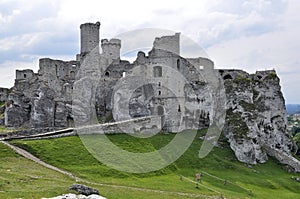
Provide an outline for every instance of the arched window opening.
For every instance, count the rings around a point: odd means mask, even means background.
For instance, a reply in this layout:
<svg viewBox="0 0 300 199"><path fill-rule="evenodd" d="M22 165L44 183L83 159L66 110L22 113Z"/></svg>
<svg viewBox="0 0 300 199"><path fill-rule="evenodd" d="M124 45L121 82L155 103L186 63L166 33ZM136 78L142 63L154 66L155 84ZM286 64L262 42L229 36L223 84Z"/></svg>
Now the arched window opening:
<svg viewBox="0 0 300 199"><path fill-rule="evenodd" d="M160 97L161 95L161 91L159 89L158 94Z"/></svg>
<svg viewBox="0 0 300 199"><path fill-rule="evenodd" d="M162 77L162 67L160 66L155 66L153 69L153 76L156 77Z"/></svg>
<svg viewBox="0 0 300 199"><path fill-rule="evenodd" d="M179 104L178 107L178 112L181 112L181 108Z"/></svg>
<svg viewBox="0 0 300 199"><path fill-rule="evenodd" d="M27 78L27 76L28 75L24 74L24 78Z"/></svg>
<svg viewBox="0 0 300 199"><path fill-rule="evenodd" d="M75 79L75 72L73 71L70 72L70 77L71 79Z"/></svg>
<svg viewBox="0 0 300 199"><path fill-rule="evenodd" d="M157 109L157 114L160 116L164 115L164 108L162 106L158 106Z"/></svg>
<svg viewBox="0 0 300 199"><path fill-rule="evenodd" d="M107 71L106 73L105 71L105 76L108 77L109 77L110 73Z"/></svg>

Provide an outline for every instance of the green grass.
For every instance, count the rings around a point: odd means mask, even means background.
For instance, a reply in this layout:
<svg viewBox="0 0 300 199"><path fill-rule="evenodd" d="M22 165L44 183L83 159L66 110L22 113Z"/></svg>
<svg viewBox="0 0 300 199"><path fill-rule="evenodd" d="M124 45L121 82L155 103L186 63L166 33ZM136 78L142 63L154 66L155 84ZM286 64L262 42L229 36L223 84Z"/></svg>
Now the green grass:
<svg viewBox="0 0 300 199"><path fill-rule="evenodd" d="M12 131L8 129L4 126L0 126L0 134L11 132Z"/></svg>
<svg viewBox="0 0 300 199"><path fill-rule="evenodd" d="M43 167L14 153L11 149L0 143L0 198L34 198L49 197L54 195L58 195L64 192L68 191L66 185L72 184L72 180L67 177L63 175Z"/></svg>
<svg viewBox="0 0 300 199"><path fill-rule="evenodd" d="M5 103L4 101L0 101L0 107L6 104Z"/></svg>
<svg viewBox="0 0 300 199"><path fill-rule="evenodd" d="M0 125L0 134L4 134L11 133L18 131L25 130L27 129L25 127L11 128L7 128L6 126L2 125Z"/></svg>
<svg viewBox="0 0 300 199"><path fill-rule="evenodd" d="M195 189L194 184L184 180L179 180L179 175L186 176L193 181L195 173L204 171L234 183L225 185L223 181L204 175L202 179L202 184L220 192L227 198L292 198L300 198L300 192L299 190L300 184L290 178L293 176L300 176L299 174L293 174L287 173L277 161L272 158L265 164L253 166L253 168L248 168L245 164L238 162L229 147L225 145L221 148L214 148L212 152L203 159L198 159L198 152L203 142L197 138L206 132L200 131L190 147L176 162L161 170L144 174L132 174L115 170L108 167L98 161L92 156L88 152L81 142L80 138L76 136L56 139L33 141L13 141L13 143L29 151L49 163L63 169L71 172L77 176L86 180L98 183L104 183L110 185L120 185L168 191L167 193L160 193L105 186L96 186L99 190L101 194L111 199L118 198L184 198L170 192L181 192L197 194L214 195L218 194L202 187ZM174 138L173 134L161 134L145 139L139 139L126 135L112 135L108 136L110 140L123 149L134 152L149 152L164 146ZM70 181L64 177L57 174L57 180L62 183L57 192L49 192L48 195L55 196L58 192L65 193ZM41 185L45 191L54 190L54 185L45 186ZM253 194L252 196L245 190L239 186L252 190ZM22 198L30 198L26 193ZM20 157L14 157L16 162ZM257 173L253 172L255 169Z"/></svg>

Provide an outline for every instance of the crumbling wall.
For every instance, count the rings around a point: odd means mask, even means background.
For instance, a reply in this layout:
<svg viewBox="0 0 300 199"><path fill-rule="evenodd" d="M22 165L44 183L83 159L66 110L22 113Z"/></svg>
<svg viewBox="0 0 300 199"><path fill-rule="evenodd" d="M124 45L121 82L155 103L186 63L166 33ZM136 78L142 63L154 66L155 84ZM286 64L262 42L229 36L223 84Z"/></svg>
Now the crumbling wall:
<svg viewBox="0 0 300 199"><path fill-rule="evenodd" d="M175 33L175 35L169 36L164 36L155 38L153 45L154 50L155 49L158 49L166 51L173 53L177 55L180 55L180 33Z"/></svg>
<svg viewBox="0 0 300 199"><path fill-rule="evenodd" d="M199 70L212 70L214 69L214 65L213 61L207 58L199 57L197 58L187 58L188 63L189 62L193 65Z"/></svg>
<svg viewBox="0 0 300 199"><path fill-rule="evenodd" d="M9 92L9 89L5 88L1 88L0 86L0 102L4 102L7 101Z"/></svg>
<svg viewBox="0 0 300 199"><path fill-rule="evenodd" d="M34 76L34 72L32 70L28 69L24 70L16 70L16 80L23 80L30 79Z"/></svg>

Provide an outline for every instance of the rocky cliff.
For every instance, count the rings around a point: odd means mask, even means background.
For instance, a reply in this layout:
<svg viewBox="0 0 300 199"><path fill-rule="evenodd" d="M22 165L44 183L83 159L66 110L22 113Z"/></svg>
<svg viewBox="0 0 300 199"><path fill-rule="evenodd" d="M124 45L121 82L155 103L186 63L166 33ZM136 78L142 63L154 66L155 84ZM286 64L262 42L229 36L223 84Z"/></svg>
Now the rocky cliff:
<svg viewBox="0 0 300 199"><path fill-rule="evenodd" d="M243 71L223 70L218 71L223 77L226 91L227 101L226 123L223 131L228 140L231 148L234 152L238 160L250 164L263 163L267 161L268 155L276 157L281 163L289 165L296 171L300 172L300 162L291 156L291 154L294 148L294 144L291 140L286 128L287 128L285 102L281 91L280 80L274 70L268 71L261 71L251 75Z"/></svg>

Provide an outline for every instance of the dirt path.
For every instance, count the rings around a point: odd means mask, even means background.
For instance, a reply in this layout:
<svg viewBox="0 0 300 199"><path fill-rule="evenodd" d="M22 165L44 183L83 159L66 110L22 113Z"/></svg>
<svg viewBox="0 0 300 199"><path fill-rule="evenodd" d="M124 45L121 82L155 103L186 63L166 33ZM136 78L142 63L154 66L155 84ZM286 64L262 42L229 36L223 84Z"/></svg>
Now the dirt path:
<svg viewBox="0 0 300 199"><path fill-rule="evenodd" d="M88 183L86 184L94 185L110 187L117 188L128 189L138 191L143 191L157 193L173 195L185 196L193 198L209 198L216 199L220 197L214 196L209 196L201 194L196 194L180 192L176 192L160 190L151 189L135 187L128 186L122 185L117 185L107 184L97 183L81 179L77 177L71 173L58 168L52 165L48 164L44 162L27 151L11 144L5 141L0 141L2 143L7 146L20 155L37 163L45 167L58 172L62 174L66 175L72 178L77 182Z"/></svg>
<svg viewBox="0 0 300 199"><path fill-rule="evenodd" d="M34 156L30 153L26 151L25 150L15 146L5 141L1 141L1 143L2 143L10 148L14 151L22 156L35 162L45 167L58 172L68 176L74 179L76 179L78 178L71 173L63 170L51 165L44 162L38 158Z"/></svg>

